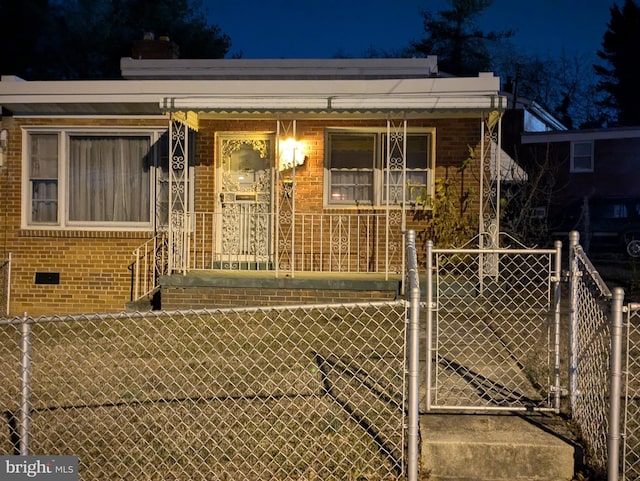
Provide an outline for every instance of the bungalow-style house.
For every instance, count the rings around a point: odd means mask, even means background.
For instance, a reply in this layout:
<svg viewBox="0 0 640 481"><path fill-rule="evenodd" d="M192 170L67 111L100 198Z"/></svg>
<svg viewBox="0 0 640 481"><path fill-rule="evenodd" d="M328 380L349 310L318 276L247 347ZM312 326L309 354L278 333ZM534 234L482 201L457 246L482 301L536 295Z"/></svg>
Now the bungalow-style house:
<svg viewBox="0 0 640 481"><path fill-rule="evenodd" d="M404 270L403 232L408 229L424 230L430 221L428 213L438 179L446 179L471 196L480 235L496 226L494 189L486 187L495 180L501 116L505 105L497 77L488 72L467 78L439 77L436 58L406 59L254 60L121 59L122 79L109 81L27 81L4 75L0 83L2 208L0 248L5 257L11 253L11 315L120 311L129 302L152 300L161 309L337 302L394 298L402 293ZM473 153L468 169L459 168Z"/></svg>
<svg viewBox="0 0 640 481"><path fill-rule="evenodd" d="M617 252L625 251L630 242L640 240L640 127L608 128L529 133L522 136L522 153L525 159L549 159L554 168L549 174L553 176L557 187L551 200L548 215L550 231L557 236L565 236L569 230L581 230L583 243L586 247L602 248ZM636 251L640 246L636 241L633 245ZM640 251L631 254L639 255Z"/></svg>

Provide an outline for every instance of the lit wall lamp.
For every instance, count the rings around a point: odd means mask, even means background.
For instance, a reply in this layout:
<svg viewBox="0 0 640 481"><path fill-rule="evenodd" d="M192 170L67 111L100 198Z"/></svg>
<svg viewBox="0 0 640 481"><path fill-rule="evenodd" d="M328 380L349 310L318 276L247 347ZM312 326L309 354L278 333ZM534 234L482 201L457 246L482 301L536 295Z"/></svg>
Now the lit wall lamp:
<svg viewBox="0 0 640 481"><path fill-rule="evenodd" d="M291 169L295 166L299 166L303 165L306 159L304 152L304 145L303 143L292 138L290 138L280 143L280 147L278 167L280 171Z"/></svg>
<svg viewBox="0 0 640 481"><path fill-rule="evenodd" d="M4 164L5 152L7 151L8 141L8 132L6 129L2 129L1 131L0 129L0 167L4 166Z"/></svg>

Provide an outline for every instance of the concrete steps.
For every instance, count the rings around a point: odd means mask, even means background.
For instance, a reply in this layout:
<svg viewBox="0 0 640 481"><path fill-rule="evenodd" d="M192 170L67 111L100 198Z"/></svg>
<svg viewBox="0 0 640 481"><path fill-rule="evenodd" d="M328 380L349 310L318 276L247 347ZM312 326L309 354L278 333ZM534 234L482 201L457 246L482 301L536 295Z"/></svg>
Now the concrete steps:
<svg viewBox="0 0 640 481"><path fill-rule="evenodd" d="M567 481L572 479L580 460L579 450L570 440L549 432L517 415L483 414L423 414L420 419L421 443L421 474L431 481Z"/></svg>

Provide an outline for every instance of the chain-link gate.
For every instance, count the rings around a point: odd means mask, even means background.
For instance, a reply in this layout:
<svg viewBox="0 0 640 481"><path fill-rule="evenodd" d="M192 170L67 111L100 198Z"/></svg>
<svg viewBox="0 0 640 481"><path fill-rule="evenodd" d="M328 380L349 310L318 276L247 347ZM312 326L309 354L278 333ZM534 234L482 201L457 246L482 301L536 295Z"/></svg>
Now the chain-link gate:
<svg viewBox="0 0 640 481"><path fill-rule="evenodd" d="M612 294L580 246L570 244L570 300L571 306L569 328L569 391L572 417L580 429L586 444L589 463L593 468L602 471L606 470L607 462L607 444L609 401L611 341L611 323L610 318Z"/></svg>
<svg viewBox="0 0 640 481"><path fill-rule="evenodd" d="M498 249L434 249L429 241L427 248L427 357L431 362L426 363L426 408L536 410L557 410L559 406L559 377L560 341L559 334L560 244L553 250Z"/></svg>
<svg viewBox="0 0 640 481"><path fill-rule="evenodd" d="M5 373L0 393L0 407L5 414L0 444L2 454L19 454L28 438L28 452L78 456L80 479L265 479L397 479L404 474L405 361L406 303L400 301L389 303L136 314L5 320L0 325L0 361ZM28 363L20 368L20 345L28 346ZM25 388L29 390L28 405L21 404Z"/></svg>

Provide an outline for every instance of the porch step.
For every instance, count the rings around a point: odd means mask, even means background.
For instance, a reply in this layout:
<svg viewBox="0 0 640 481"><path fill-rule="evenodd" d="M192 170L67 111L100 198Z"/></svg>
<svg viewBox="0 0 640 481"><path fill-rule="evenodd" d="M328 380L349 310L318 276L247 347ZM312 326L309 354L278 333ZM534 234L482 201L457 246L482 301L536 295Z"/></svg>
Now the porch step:
<svg viewBox="0 0 640 481"><path fill-rule="evenodd" d="M421 473L431 481L512 481L516 480L539 481L567 481L572 479L576 470L579 450L571 439L563 438L539 427L517 415L439 414L425 414L420 417L421 443Z"/></svg>

